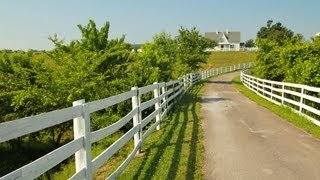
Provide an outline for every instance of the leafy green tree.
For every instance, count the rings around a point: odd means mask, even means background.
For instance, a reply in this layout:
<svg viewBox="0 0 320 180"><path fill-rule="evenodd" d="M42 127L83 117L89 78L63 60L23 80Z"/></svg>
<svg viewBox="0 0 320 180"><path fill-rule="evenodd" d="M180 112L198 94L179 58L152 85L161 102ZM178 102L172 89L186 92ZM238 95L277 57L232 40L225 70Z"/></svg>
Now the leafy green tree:
<svg viewBox="0 0 320 180"><path fill-rule="evenodd" d="M251 39L247 40L244 44L244 46L249 48L254 47L255 47L255 43L253 39Z"/></svg>
<svg viewBox="0 0 320 180"><path fill-rule="evenodd" d="M181 72L178 72L177 76L180 76L187 73L196 71L205 63L206 63L209 53L205 52L205 49L214 47L217 43L201 35L197 29L195 27L190 29L190 30L182 27L179 29L179 33L176 39L178 46L178 57L176 65L178 66L181 65L185 65L185 67L183 67L179 68Z"/></svg>
<svg viewBox="0 0 320 180"><path fill-rule="evenodd" d="M280 23L273 24L273 20L269 20L266 26L261 28L260 29L257 34L256 44L259 48L259 51L257 52L256 65L256 69L255 74L262 78L266 78L267 79L280 81L284 80L285 76L285 62L280 59L280 54L283 46L294 43L295 44L300 42L300 35L294 37L292 31L285 27Z"/></svg>
<svg viewBox="0 0 320 180"><path fill-rule="evenodd" d="M279 22L273 24L273 20L268 20L266 26L260 28L260 29L257 33L257 39L268 39L268 40L277 42L280 45L284 44L286 40L290 39L295 34L291 30L284 26Z"/></svg>
<svg viewBox="0 0 320 180"><path fill-rule="evenodd" d="M70 106L73 101L81 99L86 99L86 101L91 101L104 98L126 91L130 89L127 79L128 76L126 72L128 64L130 63L130 47L124 40L124 36L118 39L109 39L109 22L106 22L100 30L97 29L94 21L90 20L88 25L84 26L78 25L82 35L82 39L73 41L68 45L64 45L63 42L54 37L50 38L57 47L50 54L50 56L58 65L59 70L53 72L54 80L54 84L59 88L57 92L58 97L57 101L60 106ZM109 110L109 114L118 114L118 116L110 116L106 117L104 112L93 115L94 120L93 128L95 129L99 128L102 124L107 125L117 120L115 117L123 116L126 112L117 106ZM105 115L105 119L99 117ZM97 119L102 120L97 123Z"/></svg>
<svg viewBox="0 0 320 180"><path fill-rule="evenodd" d="M128 70L130 74L131 82L130 80L132 86L143 86L151 84L156 81L161 82L168 81L173 78L172 75L173 64L175 61L177 54L177 45L175 41L169 34L163 32L158 34L153 37L153 41L148 43L143 44L141 48L142 52L133 54L134 60L131 64Z"/></svg>

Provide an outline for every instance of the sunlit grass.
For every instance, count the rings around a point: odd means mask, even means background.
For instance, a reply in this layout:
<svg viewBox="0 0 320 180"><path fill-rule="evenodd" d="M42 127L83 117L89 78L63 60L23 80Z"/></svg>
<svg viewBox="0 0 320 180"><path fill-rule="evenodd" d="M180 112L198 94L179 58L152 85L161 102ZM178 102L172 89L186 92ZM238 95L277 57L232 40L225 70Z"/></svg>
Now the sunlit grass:
<svg viewBox="0 0 320 180"><path fill-rule="evenodd" d="M201 126L200 111L200 91L203 84L199 84L192 87L181 99L174 107L174 109L170 116L163 121L161 125L161 129L151 134L145 142L143 146L144 155L135 158L120 176L119 179L198 179L203 179L203 154L204 150L203 143L203 134Z"/></svg>
<svg viewBox="0 0 320 180"><path fill-rule="evenodd" d="M208 60L207 64L203 66L204 69L208 69L212 68L219 67L227 66L237 64L249 62L253 62L255 60L256 56L256 52L242 51L238 51L240 52L212 52L208 59Z"/></svg>

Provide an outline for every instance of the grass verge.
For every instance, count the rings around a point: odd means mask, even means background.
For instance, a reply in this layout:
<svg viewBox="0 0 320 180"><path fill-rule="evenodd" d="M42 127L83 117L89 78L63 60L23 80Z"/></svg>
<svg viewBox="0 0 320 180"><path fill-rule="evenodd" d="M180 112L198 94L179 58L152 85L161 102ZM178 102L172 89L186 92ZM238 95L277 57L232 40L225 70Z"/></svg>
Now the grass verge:
<svg viewBox="0 0 320 180"><path fill-rule="evenodd" d="M268 109L283 119L291 123L297 127L301 128L312 135L318 138L320 138L320 128L316 125L314 124L306 118L292 111L290 108L282 106L277 105L261 97L253 92L245 86L244 86L240 80L239 76L235 78L232 81L237 90L246 96L253 101L262 106Z"/></svg>
<svg viewBox="0 0 320 180"><path fill-rule="evenodd" d="M146 140L143 145L144 156L136 157L129 165L119 177L118 179L203 179L203 156L204 152L203 139L203 135L200 116L200 99L201 94L200 92L203 85L201 83L192 87L179 101L174 107L173 111L161 124L161 129L151 134Z"/></svg>
<svg viewBox="0 0 320 180"><path fill-rule="evenodd" d="M203 67L204 69L208 69L220 67L228 66L237 64L250 62L254 62L256 57L256 52L244 51L237 51L239 52L233 51L229 51L231 52L212 52L209 57L207 62Z"/></svg>

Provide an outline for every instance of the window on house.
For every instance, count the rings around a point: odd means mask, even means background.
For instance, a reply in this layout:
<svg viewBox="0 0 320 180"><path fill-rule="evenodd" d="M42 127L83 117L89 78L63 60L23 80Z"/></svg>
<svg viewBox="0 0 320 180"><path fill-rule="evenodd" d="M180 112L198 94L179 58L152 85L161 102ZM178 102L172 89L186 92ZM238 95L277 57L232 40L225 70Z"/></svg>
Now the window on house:
<svg viewBox="0 0 320 180"><path fill-rule="evenodd" d="M234 48L235 46L234 45L230 45L230 48Z"/></svg>

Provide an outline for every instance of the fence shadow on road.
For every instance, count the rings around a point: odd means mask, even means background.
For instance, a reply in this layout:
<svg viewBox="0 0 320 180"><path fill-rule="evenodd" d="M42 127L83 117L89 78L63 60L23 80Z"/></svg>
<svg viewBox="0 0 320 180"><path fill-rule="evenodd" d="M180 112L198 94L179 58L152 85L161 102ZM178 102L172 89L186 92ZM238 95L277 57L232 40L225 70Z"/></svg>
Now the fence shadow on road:
<svg viewBox="0 0 320 180"><path fill-rule="evenodd" d="M213 80L210 80L206 81L206 83L210 83L219 84L232 84L232 82L230 81L225 81Z"/></svg>
<svg viewBox="0 0 320 180"><path fill-rule="evenodd" d="M214 98L208 97L204 97L201 99L201 103L213 103L223 101L230 100L227 98Z"/></svg>

